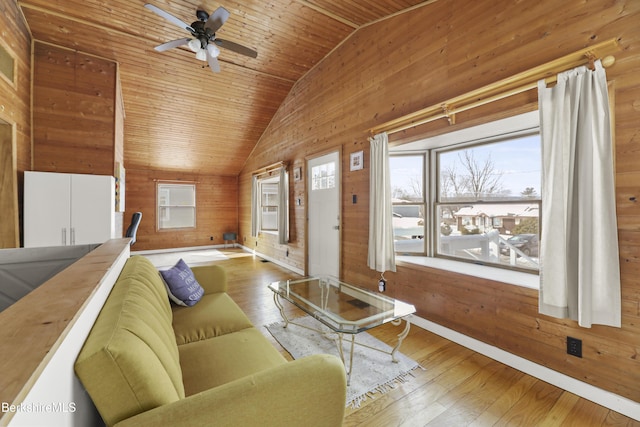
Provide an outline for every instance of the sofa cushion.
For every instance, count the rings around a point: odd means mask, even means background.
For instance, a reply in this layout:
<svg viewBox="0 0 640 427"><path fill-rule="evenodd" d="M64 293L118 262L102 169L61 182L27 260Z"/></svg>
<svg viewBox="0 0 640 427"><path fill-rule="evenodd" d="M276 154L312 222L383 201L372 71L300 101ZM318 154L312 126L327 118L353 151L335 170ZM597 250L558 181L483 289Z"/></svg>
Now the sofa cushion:
<svg viewBox="0 0 640 427"><path fill-rule="evenodd" d="M210 339L194 342L179 346L180 360L185 390L185 395L189 396L197 393L232 381L287 362L274 346L256 328L249 328Z"/></svg>
<svg viewBox="0 0 640 427"><path fill-rule="evenodd" d="M201 265L199 266L192 266L191 269L196 279L203 288L206 294L212 293L227 292L227 278L225 269L219 265Z"/></svg>
<svg viewBox="0 0 640 427"><path fill-rule="evenodd" d="M167 292L171 300L178 305L187 306L193 306L199 301L204 293L204 290L195 278L193 272L181 258L172 268L160 271L166 285Z"/></svg>
<svg viewBox="0 0 640 427"><path fill-rule="evenodd" d="M212 294L204 294L199 303L192 307L173 306L173 326L177 344L179 345L210 338L252 327L251 321L227 293L216 293Z"/></svg>
<svg viewBox="0 0 640 427"><path fill-rule="evenodd" d="M172 326L172 313L163 283L156 269L146 258L134 256L127 261L75 362L75 372L88 392L107 425L111 425L144 411L185 398L178 350Z"/></svg>

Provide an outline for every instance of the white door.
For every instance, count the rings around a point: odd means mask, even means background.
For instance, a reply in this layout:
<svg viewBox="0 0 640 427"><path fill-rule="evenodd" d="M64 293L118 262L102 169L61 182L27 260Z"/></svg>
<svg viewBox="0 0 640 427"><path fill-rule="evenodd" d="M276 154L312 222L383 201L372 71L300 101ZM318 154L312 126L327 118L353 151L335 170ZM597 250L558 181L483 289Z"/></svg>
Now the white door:
<svg viewBox="0 0 640 427"><path fill-rule="evenodd" d="M86 175L72 174L71 179L71 245L102 243L113 237L112 232L115 228L115 181L113 177L100 175Z"/></svg>
<svg viewBox="0 0 640 427"><path fill-rule="evenodd" d="M334 152L307 161L308 217L308 275L327 275L339 277L340 273L340 197L341 179L340 174L341 170L339 152Z"/></svg>

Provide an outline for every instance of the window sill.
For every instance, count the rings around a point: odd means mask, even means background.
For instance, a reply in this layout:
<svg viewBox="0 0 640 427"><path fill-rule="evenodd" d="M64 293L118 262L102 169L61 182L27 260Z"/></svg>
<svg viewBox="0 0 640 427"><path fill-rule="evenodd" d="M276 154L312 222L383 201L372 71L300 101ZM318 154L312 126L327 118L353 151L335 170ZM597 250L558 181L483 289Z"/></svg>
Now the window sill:
<svg viewBox="0 0 640 427"><path fill-rule="evenodd" d="M539 275L493 267L461 262L438 258L413 256L396 256L396 261L405 263L412 264L454 272L515 285L538 290L539 288ZM464 266L464 272L461 273L461 266Z"/></svg>

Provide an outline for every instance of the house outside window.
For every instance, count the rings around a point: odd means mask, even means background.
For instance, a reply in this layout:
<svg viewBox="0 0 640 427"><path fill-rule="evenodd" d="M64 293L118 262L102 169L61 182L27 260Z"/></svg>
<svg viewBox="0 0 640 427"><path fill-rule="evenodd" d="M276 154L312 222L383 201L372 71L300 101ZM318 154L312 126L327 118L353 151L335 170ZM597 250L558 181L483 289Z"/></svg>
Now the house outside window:
<svg viewBox="0 0 640 427"><path fill-rule="evenodd" d="M278 192L279 184L279 177L261 180L259 184L260 188L260 227L261 231L274 232L278 232L279 196Z"/></svg>
<svg viewBox="0 0 640 427"><path fill-rule="evenodd" d="M192 183L189 184L177 183L157 182L157 226L158 230L193 228L196 226L196 186Z"/></svg>
<svg viewBox="0 0 640 427"><path fill-rule="evenodd" d="M506 131L496 128L486 132L479 139L474 132L467 132L467 140L455 138L448 142L446 134L439 136L433 146L415 151L416 144L409 145L411 152L405 148L404 153L392 152L390 158L392 192L394 193L393 218L396 253L400 255L413 255L442 258L535 273L539 270L538 259L541 201L541 172L542 166L541 145L538 127L527 123L518 128ZM400 209L414 209L411 213L406 211L404 216Z"/></svg>

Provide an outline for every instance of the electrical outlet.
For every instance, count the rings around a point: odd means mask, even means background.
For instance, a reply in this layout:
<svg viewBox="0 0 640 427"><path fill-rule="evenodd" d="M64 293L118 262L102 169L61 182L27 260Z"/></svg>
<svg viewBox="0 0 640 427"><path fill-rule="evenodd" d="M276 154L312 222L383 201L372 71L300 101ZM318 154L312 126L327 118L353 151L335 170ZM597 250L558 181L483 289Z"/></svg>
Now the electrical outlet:
<svg viewBox="0 0 640 427"><path fill-rule="evenodd" d="M571 337L567 337L567 354L582 358L582 341L579 339Z"/></svg>

